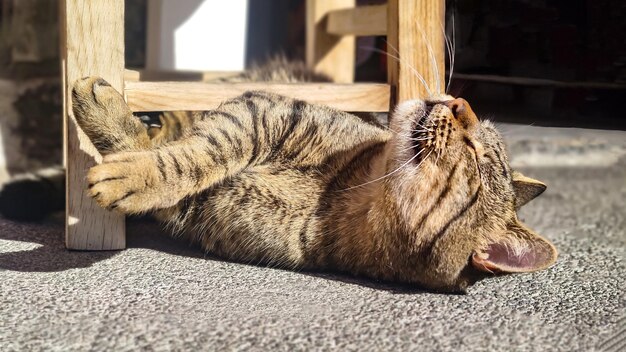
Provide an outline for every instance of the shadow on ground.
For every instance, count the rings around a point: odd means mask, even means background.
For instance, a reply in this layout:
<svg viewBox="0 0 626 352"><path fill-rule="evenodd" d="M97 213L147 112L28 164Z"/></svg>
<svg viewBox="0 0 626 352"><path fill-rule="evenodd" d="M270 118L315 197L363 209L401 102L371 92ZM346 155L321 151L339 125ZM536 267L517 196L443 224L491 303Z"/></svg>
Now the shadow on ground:
<svg viewBox="0 0 626 352"><path fill-rule="evenodd" d="M0 253L0 269L25 272L55 272L89 267L98 262L109 259L121 253L121 251L74 251L65 249L64 230L62 214L57 214L43 222L36 223L16 222L0 218L0 240L7 240L21 243L21 245L16 245L17 249ZM197 249L170 237L160 230L158 224L144 219L130 219L127 225L127 248L142 248L154 250L174 255L194 257L202 257L202 253Z"/></svg>
<svg viewBox="0 0 626 352"><path fill-rule="evenodd" d="M3 229L0 233L0 240L5 240L21 242L29 247L35 247L30 249L21 249L0 253L0 269L22 272L56 272L80 268L85 268L118 255L123 251L73 251L65 248L62 214L56 214L55 216L42 223L20 223L0 218L0 224ZM138 248L153 250L167 254L195 258L200 258L243 265L256 265L230 262L208 254L203 254L200 247L168 236L155 221L147 219L128 219L127 224L127 249ZM364 278L359 278L348 275L326 272L301 271L299 274L400 294L413 294L429 292L413 286L374 281Z"/></svg>

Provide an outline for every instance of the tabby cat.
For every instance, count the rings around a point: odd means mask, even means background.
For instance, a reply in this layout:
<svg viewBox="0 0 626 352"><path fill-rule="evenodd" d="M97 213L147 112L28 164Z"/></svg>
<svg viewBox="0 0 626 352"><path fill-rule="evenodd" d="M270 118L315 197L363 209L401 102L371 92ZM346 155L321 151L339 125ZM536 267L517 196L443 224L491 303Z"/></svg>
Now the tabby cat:
<svg viewBox="0 0 626 352"><path fill-rule="evenodd" d="M550 242L531 231L517 219L516 210L545 190L545 185L510 169L501 137L491 123L479 121L466 100L447 96L402 102L391 114L389 128L341 111L256 90L225 102L213 111L189 113L190 118L173 133L164 130L151 137L141 120L134 117L120 94L101 78L91 77L76 81L73 92L73 107L77 122L104 156L103 163L88 170L89 193L101 207L127 214L152 213L175 234L201 244L204 250L232 260L302 270L334 270L379 280L416 285L439 291L460 292L481 278L498 273L527 272L546 268L556 261L557 251Z"/></svg>

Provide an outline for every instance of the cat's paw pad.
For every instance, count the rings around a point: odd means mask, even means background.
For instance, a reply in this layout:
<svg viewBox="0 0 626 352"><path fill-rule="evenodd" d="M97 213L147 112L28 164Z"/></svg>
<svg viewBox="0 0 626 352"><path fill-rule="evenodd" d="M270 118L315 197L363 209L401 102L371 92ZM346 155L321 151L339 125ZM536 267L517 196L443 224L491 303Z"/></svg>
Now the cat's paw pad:
<svg viewBox="0 0 626 352"><path fill-rule="evenodd" d="M155 200L158 196L157 188L158 178L155 167L155 163L150 153L140 152L131 152L108 155L101 164L93 167L89 170L87 177L89 188L88 192L100 206L111 210L115 209L124 213L141 213L155 208Z"/></svg>

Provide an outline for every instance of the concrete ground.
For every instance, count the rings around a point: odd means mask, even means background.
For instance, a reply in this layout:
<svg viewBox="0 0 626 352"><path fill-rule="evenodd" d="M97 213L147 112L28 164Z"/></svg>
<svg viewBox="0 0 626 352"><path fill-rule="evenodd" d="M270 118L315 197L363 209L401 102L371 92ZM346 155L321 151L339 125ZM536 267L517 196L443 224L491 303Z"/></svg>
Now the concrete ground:
<svg viewBox="0 0 626 352"><path fill-rule="evenodd" d="M543 128L502 125L509 142L513 164L531 176L544 180L550 186L545 194L525 207L520 215L525 222L555 243L561 254L555 267L536 273L498 277L477 283L466 295L444 295L396 287L329 274L299 273L226 262L203 256L200 250L165 237L153 223L130 222L128 233L128 250L116 252L71 252L64 249L62 224L52 220L42 224L23 224L0 219L0 351L79 350L278 350L296 350L523 351L624 351L626 342L624 249L626 241L626 132Z"/></svg>

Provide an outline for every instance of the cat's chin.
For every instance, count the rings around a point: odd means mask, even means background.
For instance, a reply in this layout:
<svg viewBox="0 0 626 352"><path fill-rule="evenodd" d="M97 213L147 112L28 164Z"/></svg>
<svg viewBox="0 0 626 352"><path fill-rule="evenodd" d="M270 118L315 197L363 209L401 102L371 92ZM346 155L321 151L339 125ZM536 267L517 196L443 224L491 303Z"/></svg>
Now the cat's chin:
<svg viewBox="0 0 626 352"><path fill-rule="evenodd" d="M422 143L423 137L421 134L425 131L423 127L427 122L432 106L428 106L426 102L422 100L415 99L401 102L395 108L390 118L390 128L398 134L410 139L404 141L403 149L410 152L405 156L411 158L420 152L426 146ZM407 154L404 152L401 154Z"/></svg>

